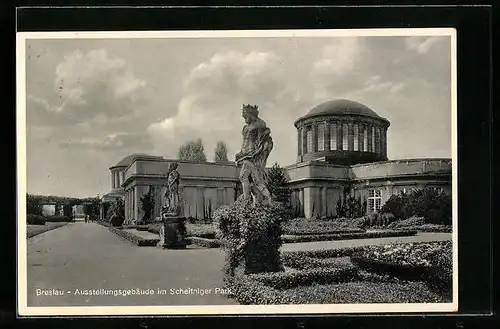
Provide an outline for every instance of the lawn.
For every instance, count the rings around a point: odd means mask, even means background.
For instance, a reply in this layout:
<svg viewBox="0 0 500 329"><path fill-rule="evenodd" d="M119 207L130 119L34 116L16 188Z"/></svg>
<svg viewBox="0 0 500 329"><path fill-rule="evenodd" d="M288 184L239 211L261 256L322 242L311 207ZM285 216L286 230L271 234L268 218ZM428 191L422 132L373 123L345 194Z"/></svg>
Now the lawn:
<svg viewBox="0 0 500 329"><path fill-rule="evenodd" d="M44 225L27 225L27 238L30 238L39 234L58 228L64 226L68 224L68 222L46 222L46 224Z"/></svg>

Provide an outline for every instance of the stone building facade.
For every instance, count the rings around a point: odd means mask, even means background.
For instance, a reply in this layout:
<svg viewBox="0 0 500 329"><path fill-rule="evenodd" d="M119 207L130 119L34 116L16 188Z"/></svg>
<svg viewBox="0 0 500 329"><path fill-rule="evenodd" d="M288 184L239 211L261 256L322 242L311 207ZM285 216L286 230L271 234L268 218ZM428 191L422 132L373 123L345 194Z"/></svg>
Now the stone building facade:
<svg viewBox="0 0 500 329"><path fill-rule="evenodd" d="M409 192L413 189L432 187L451 194L452 168L451 159L439 159L433 158L423 159L387 160L387 132L391 124L365 105L350 100L334 100L319 105L294 122L297 132L297 163L284 167L292 191L291 204L297 217L335 217L337 201L350 196L364 200L367 213L379 211L382 206L393 194ZM155 216L159 216L166 183L166 174L170 163L174 161L179 163L178 170L181 176L180 188L183 216L201 219L211 218L214 211L221 205L232 203L239 194L238 169L232 162L224 163L197 163L186 161L168 160L161 157L142 154L134 154L125 158L111 168L111 192L103 197L103 202L123 198L125 202L125 214L127 222L141 218L140 197L152 188L155 196Z"/></svg>

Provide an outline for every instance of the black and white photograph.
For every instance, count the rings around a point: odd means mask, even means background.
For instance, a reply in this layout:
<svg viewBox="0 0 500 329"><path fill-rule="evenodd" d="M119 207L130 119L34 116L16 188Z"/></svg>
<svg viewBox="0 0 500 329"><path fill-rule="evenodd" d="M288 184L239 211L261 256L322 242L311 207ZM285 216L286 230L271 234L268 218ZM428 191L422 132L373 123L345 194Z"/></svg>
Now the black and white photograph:
<svg viewBox="0 0 500 329"><path fill-rule="evenodd" d="M416 312L454 312L458 310L457 174L456 99L456 30L447 28L402 29L89 32L17 32L18 254L18 311L20 316L69 315L317 314Z"/></svg>

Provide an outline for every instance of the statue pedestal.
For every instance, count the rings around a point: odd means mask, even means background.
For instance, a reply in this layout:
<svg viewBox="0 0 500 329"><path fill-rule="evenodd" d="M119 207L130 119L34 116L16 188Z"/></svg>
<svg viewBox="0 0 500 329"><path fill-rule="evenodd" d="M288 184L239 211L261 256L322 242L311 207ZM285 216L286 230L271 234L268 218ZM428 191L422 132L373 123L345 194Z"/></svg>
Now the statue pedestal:
<svg viewBox="0 0 500 329"><path fill-rule="evenodd" d="M186 239L186 230L184 222L186 218L175 216L168 216L163 218L161 223L159 232L160 240L157 245L159 247L165 249L185 249L187 244Z"/></svg>

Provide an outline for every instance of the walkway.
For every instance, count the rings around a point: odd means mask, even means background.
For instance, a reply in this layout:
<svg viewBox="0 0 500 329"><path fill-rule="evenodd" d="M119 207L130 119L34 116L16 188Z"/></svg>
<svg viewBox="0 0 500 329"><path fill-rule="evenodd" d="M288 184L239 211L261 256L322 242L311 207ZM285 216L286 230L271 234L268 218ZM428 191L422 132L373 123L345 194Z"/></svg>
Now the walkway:
<svg viewBox="0 0 500 329"><path fill-rule="evenodd" d="M94 223L85 223L77 222L36 236L28 240L28 306L85 306L180 305L214 305L235 304L234 301L214 291L222 286L222 270L224 255L221 249L190 248L186 250L164 250L153 247L138 247L124 240L104 227ZM281 249L285 251L317 249L400 242L447 240L451 239L451 234L433 233L420 233L416 236L409 237L286 244ZM96 296L74 294L75 290L101 289L139 289L143 291L150 288L155 293L151 295L117 296L106 295ZM60 296L36 296L37 289L49 290L54 289L61 290L64 294ZM171 294L171 289L184 289L193 288L190 293L186 291L182 294ZM198 292L202 289L212 289L206 294L202 295ZM158 289L163 290L164 294L158 294Z"/></svg>

